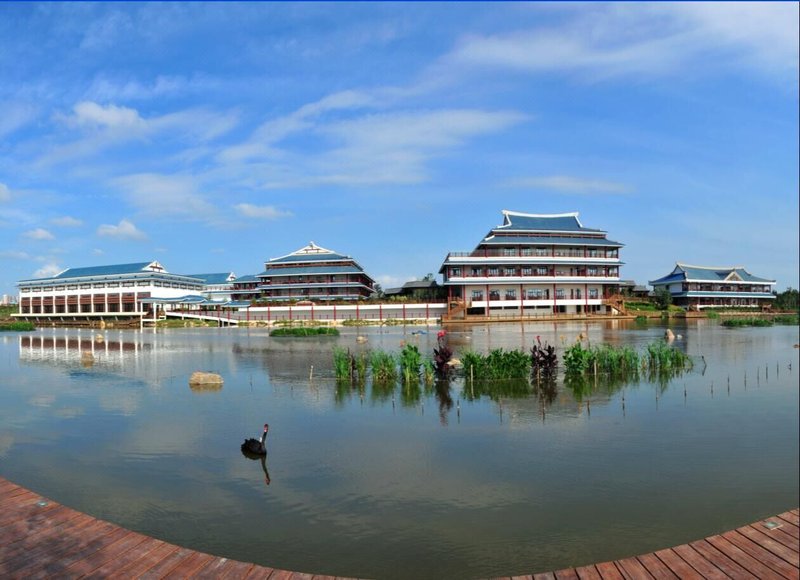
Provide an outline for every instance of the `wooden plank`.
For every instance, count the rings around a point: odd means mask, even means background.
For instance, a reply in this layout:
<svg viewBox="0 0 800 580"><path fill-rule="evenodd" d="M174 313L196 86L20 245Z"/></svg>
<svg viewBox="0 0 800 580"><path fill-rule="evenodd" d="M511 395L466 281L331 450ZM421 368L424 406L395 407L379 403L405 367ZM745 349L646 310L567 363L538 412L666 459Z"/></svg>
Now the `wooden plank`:
<svg viewBox="0 0 800 580"><path fill-rule="evenodd" d="M658 557L651 553L639 556L637 558L642 565L649 573L652 577L658 580L677 580L677 577Z"/></svg>
<svg viewBox="0 0 800 580"><path fill-rule="evenodd" d="M89 557L97 552L105 546L113 543L130 533L126 530L112 525L106 534L94 535L90 541L84 541L82 546L79 545L78 549L70 552L57 560L51 560L41 571L46 577L65 576L65 572L69 567L78 562Z"/></svg>
<svg viewBox="0 0 800 580"><path fill-rule="evenodd" d="M595 565L598 572L604 580L624 580L624 577L620 571L617 567L614 562L606 562Z"/></svg>
<svg viewBox="0 0 800 580"><path fill-rule="evenodd" d="M177 546L158 540L154 540L159 544L131 564L122 569L117 576L127 578L137 578L149 572L149 570L179 550Z"/></svg>
<svg viewBox="0 0 800 580"><path fill-rule="evenodd" d="M697 575L699 572L671 549L665 549L655 552L653 555L657 557L671 571L679 578L689 578Z"/></svg>
<svg viewBox="0 0 800 580"><path fill-rule="evenodd" d="M143 542L146 538L142 535L126 530L126 534L119 538L118 540L107 545L86 557L74 563L67 568L66 573L71 576L74 574L78 576L82 576L90 573L98 568L124 554L131 548Z"/></svg>
<svg viewBox="0 0 800 580"><path fill-rule="evenodd" d="M783 528L778 528L768 529L759 524L749 526L754 529L755 529L768 536L774 540L781 543L796 553L800 548L800 540L787 533Z"/></svg>
<svg viewBox="0 0 800 580"><path fill-rule="evenodd" d="M144 580L149 579L155 580L161 578L168 573L184 559L188 557L192 551L186 548L179 547L156 563L139 577Z"/></svg>
<svg viewBox="0 0 800 580"><path fill-rule="evenodd" d="M727 580L729 577L689 545L681 545L673 548L673 551L696 570L700 574L705 578L709 580Z"/></svg>
<svg viewBox="0 0 800 580"><path fill-rule="evenodd" d="M240 578L245 577L254 566L254 564L236 561L225 558L220 558L196 573L194 577L200 579L209 579Z"/></svg>
<svg viewBox="0 0 800 580"><path fill-rule="evenodd" d="M760 578L767 578L775 575L775 571L761 562L754 558L726 539L720 536L715 536L707 539L708 542L731 559L749 572Z"/></svg>
<svg viewBox="0 0 800 580"><path fill-rule="evenodd" d="M161 578L168 579L173 579L178 580L189 577L197 571L201 569L212 561L215 557L208 554L199 552L192 552L188 557L182 560L165 575Z"/></svg>
<svg viewBox="0 0 800 580"><path fill-rule="evenodd" d="M140 536L144 539L138 544L96 569L84 578L99 579L125 576L121 572L129 566L144 558L165 543L146 536Z"/></svg>
<svg viewBox="0 0 800 580"><path fill-rule="evenodd" d="M627 558L616 561L617 566L624 577L629 580L652 580L652 576L648 572L636 558L632 557L633 558Z"/></svg>
<svg viewBox="0 0 800 580"><path fill-rule="evenodd" d="M24 551L29 551L31 547L59 536L66 529L75 524L82 514L63 506L59 506L54 510L48 512L47 516L43 521L21 522L0 529L0 563L13 557Z"/></svg>
<svg viewBox="0 0 800 580"><path fill-rule="evenodd" d="M745 526L736 530L736 531L747 537L756 543L794 566L800 566L800 556L797 552L793 552L783 544L774 540L773 538L756 529L749 526Z"/></svg>
<svg viewBox="0 0 800 580"><path fill-rule="evenodd" d="M746 578L756 578L755 576L737 564L714 547L706 540L699 540L688 544L715 566L727 575L733 578L741 579Z"/></svg>
<svg viewBox="0 0 800 580"><path fill-rule="evenodd" d="M545 572L543 573L538 573L533 576L534 580L555 580L555 574L552 572Z"/></svg>
<svg viewBox="0 0 800 580"><path fill-rule="evenodd" d="M15 570L20 576L33 575L40 571L51 562L65 556L69 552L80 548L86 542L81 540L81 534L88 538L93 537L95 533L104 533L112 529L111 524L106 524L89 516L84 515L61 536L58 541L33 544L29 545L29 549L25 551L18 556L4 563L7 568Z"/></svg>
<svg viewBox="0 0 800 580"><path fill-rule="evenodd" d="M787 578L797 578L798 574L798 569L769 551L741 534L737 531L730 531L721 535L723 537L747 553Z"/></svg>
<svg viewBox="0 0 800 580"><path fill-rule="evenodd" d="M578 575L576 571L572 568L568 568L554 572L555 578L558 580L580 580Z"/></svg>
<svg viewBox="0 0 800 580"><path fill-rule="evenodd" d="M796 527L800 524L800 516L791 512L785 512L776 516L792 524Z"/></svg>
<svg viewBox="0 0 800 580"><path fill-rule="evenodd" d="M581 580L602 580L602 578L594 565L589 565L576 568L576 572Z"/></svg>

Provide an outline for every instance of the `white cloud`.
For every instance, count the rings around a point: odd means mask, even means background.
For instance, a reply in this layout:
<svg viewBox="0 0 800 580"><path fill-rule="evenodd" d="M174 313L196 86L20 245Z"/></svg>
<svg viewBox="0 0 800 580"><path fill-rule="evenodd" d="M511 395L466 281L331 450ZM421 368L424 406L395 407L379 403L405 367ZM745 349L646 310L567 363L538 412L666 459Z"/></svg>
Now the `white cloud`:
<svg viewBox="0 0 800 580"><path fill-rule="evenodd" d="M105 252L101 249L96 248L92 250L92 254L95 255L104 255Z"/></svg>
<svg viewBox="0 0 800 580"><path fill-rule="evenodd" d="M31 259L30 255L25 252L12 250L5 250L0 252L0 256L11 259L24 260L29 260Z"/></svg>
<svg viewBox="0 0 800 580"><path fill-rule="evenodd" d="M38 228L25 232L23 235L27 238L35 240L51 240L55 239L52 233L47 230L43 228Z"/></svg>
<svg viewBox="0 0 800 580"><path fill-rule="evenodd" d="M242 203L234 206L235 209L242 215L249 218L267 219L272 220L290 216L292 212L280 210L272 206L257 206L246 203Z"/></svg>
<svg viewBox="0 0 800 580"><path fill-rule="evenodd" d="M407 282L416 279L412 276L400 276L387 274L376 275L375 279L381 286L385 290L391 288L395 288L400 287Z"/></svg>
<svg viewBox="0 0 800 580"><path fill-rule="evenodd" d="M148 237L133 224L133 223L126 219L122 219L118 225L109 225L105 224L98 227L97 232L98 236L132 240L143 240Z"/></svg>
<svg viewBox="0 0 800 580"><path fill-rule="evenodd" d="M60 273L64 270L63 268L54 263L50 262L45 265L34 272L33 277L38 278L52 277Z"/></svg>
<svg viewBox="0 0 800 580"><path fill-rule="evenodd" d="M123 128L127 130L144 127L145 122L135 109L113 105L102 106L94 102L84 101L73 106L74 115L65 119L70 125L81 127L88 126L112 128Z"/></svg>
<svg viewBox="0 0 800 580"><path fill-rule="evenodd" d="M0 202L10 201L11 197L11 193L10 190L6 184L0 182Z"/></svg>
<svg viewBox="0 0 800 580"><path fill-rule="evenodd" d="M718 69L720 65L749 66L762 72L765 68L796 80L798 64L798 3L679 2L675 3L580 5L580 9L569 7L563 24L547 28L528 29L493 35L473 35L464 37L453 51L432 67L431 75L457 75L466 68L507 69L529 72L577 72L597 77L625 74L654 75L669 73L685 74L689 70L702 70L704 62L712 62Z"/></svg>
<svg viewBox="0 0 800 580"><path fill-rule="evenodd" d="M63 216L51 219L50 222L55 225L63 227L79 227L84 223L80 220L69 216Z"/></svg>
<svg viewBox="0 0 800 580"><path fill-rule="evenodd" d="M0 138L11 134L27 124L36 116L36 109L31 105L27 103L7 102L0 102L0 109L3 113L0 116Z"/></svg>
<svg viewBox="0 0 800 580"><path fill-rule="evenodd" d="M544 189L569 194L625 194L631 192L631 187L621 183L563 175L554 175L552 176L545 176L521 178L508 181L505 185L512 187L536 189Z"/></svg>
<svg viewBox="0 0 800 580"><path fill-rule="evenodd" d="M117 178L112 182L123 191L127 201L145 214L160 216L175 216L199 221L210 220L216 216L217 210L198 190L197 180L193 176L183 175L166 175L151 173L142 173Z"/></svg>

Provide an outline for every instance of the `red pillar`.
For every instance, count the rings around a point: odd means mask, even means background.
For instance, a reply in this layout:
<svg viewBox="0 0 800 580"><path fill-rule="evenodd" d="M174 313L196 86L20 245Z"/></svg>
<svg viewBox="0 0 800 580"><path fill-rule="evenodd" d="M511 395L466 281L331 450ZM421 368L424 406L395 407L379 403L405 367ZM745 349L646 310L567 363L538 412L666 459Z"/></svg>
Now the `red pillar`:
<svg viewBox="0 0 800 580"><path fill-rule="evenodd" d="M406 319L406 305L404 302L402 305L403 320L405 321Z"/></svg>
<svg viewBox="0 0 800 580"><path fill-rule="evenodd" d="M553 308L553 313L557 315L557 305L556 290L556 286L557 285L553 284L553 303L554 301Z"/></svg>
<svg viewBox="0 0 800 580"><path fill-rule="evenodd" d="M333 308L333 320L335 321L337 320L336 313L336 306L334 303Z"/></svg>

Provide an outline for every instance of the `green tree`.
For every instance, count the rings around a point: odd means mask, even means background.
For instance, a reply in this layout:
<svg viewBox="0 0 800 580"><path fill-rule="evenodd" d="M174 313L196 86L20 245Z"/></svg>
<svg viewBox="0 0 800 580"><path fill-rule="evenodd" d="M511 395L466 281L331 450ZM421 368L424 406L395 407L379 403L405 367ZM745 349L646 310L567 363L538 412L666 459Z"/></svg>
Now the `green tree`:
<svg viewBox="0 0 800 580"><path fill-rule="evenodd" d="M791 288L793 287L789 287L784 291L779 293L775 293L776 298L773 303L773 307L778 310L796 310L800 309L800 292L796 289Z"/></svg>
<svg viewBox="0 0 800 580"><path fill-rule="evenodd" d="M660 286L655 290L654 295L654 299L657 306L662 310L667 310L672 303L672 296L670 292L666 286Z"/></svg>

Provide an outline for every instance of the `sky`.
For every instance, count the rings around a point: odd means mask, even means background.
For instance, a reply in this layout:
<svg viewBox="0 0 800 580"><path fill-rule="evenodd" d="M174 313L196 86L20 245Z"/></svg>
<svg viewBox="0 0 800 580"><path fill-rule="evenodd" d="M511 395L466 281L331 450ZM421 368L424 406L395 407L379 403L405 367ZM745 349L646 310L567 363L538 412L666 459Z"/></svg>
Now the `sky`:
<svg viewBox="0 0 800 580"><path fill-rule="evenodd" d="M583 226L606 230L610 239L623 243L621 277L642 284L670 273L675 264L743 266L755 275L777 280L776 289L798 288L799 237L798 3L477 3L264 2L254 3L4 3L0 3L0 294L17 294L17 280L53 275L67 268L157 260L171 273L233 272L239 276L260 273L268 259L285 255L311 242L353 257L386 289L437 272L448 252L471 250L502 218L503 209L532 213L579 212Z"/></svg>

